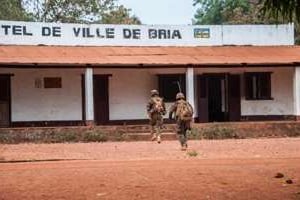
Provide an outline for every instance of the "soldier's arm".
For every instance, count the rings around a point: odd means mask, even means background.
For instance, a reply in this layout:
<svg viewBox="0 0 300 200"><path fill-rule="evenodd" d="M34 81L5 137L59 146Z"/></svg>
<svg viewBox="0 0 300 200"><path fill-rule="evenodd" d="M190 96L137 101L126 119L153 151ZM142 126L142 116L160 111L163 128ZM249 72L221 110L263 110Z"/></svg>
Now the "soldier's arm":
<svg viewBox="0 0 300 200"><path fill-rule="evenodd" d="M188 104L190 107L193 114L194 114L194 109L188 101Z"/></svg>
<svg viewBox="0 0 300 200"><path fill-rule="evenodd" d="M150 112L153 106L153 103L151 99L148 101L147 108L147 112Z"/></svg>

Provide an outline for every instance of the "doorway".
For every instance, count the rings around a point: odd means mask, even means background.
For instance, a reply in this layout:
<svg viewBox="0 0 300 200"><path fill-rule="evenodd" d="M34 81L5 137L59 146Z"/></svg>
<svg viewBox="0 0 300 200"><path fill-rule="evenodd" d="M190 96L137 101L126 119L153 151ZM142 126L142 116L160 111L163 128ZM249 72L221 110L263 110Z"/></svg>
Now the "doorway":
<svg viewBox="0 0 300 200"><path fill-rule="evenodd" d="M11 92L10 75L0 75L0 127L9 127L11 122Z"/></svg>
<svg viewBox="0 0 300 200"><path fill-rule="evenodd" d="M109 119L109 88L108 90L109 80L108 82L109 76L107 75L94 75L93 78L93 83L94 91L93 89L94 97L94 120L96 125L103 125L108 123Z"/></svg>
<svg viewBox="0 0 300 200"><path fill-rule="evenodd" d="M235 121L239 121L241 113L240 106L241 108L240 99L240 75L222 74L204 74L198 76L198 122L214 122Z"/></svg>
<svg viewBox="0 0 300 200"><path fill-rule="evenodd" d="M219 122L226 121L226 113L227 105L226 107L225 80L225 75L211 75L212 76L209 76L207 82L208 80L208 116L209 122Z"/></svg>

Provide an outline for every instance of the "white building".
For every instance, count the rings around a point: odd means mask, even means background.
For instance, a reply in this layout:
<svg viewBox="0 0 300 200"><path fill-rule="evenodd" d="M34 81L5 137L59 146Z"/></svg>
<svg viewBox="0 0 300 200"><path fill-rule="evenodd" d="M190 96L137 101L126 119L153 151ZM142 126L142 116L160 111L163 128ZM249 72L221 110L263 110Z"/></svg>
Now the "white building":
<svg viewBox="0 0 300 200"><path fill-rule="evenodd" d="M0 126L5 127L28 126L41 126L130 123L144 123L147 119L146 106L151 89L158 89L168 106L173 102L179 87L185 93L188 100L195 108L195 122L255 120L298 120L300 115L300 46L294 46L294 24L280 25L231 25L209 26L164 26L110 25L57 24L41 23L0 21Z"/></svg>

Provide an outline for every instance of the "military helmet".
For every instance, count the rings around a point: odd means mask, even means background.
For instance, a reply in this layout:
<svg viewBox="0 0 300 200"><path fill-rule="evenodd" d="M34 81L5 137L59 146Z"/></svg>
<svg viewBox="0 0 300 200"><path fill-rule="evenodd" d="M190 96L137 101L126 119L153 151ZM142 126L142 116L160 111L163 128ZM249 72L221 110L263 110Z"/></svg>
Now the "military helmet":
<svg viewBox="0 0 300 200"><path fill-rule="evenodd" d="M178 94L177 92L176 99L176 100L183 99L185 99L185 97L183 93L179 92Z"/></svg>
<svg viewBox="0 0 300 200"><path fill-rule="evenodd" d="M151 96L158 95L159 95L159 92L158 91L154 89L155 90L151 90Z"/></svg>

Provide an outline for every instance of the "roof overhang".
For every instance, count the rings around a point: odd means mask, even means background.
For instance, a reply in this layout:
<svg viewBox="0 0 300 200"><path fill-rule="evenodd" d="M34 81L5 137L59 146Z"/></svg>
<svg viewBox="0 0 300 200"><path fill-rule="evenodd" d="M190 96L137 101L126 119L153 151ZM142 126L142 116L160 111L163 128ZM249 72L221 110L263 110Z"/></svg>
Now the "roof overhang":
<svg viewBox="0 0 300 200"><path fill-rule="evenodd" d="M0 46L0 67L15 68L84 68L88 67L99 68L180 68L184 67L205 68L257 67L275 67L300 66L300 46L224 46L202 47L89 47L49 46Z"/></svg>

